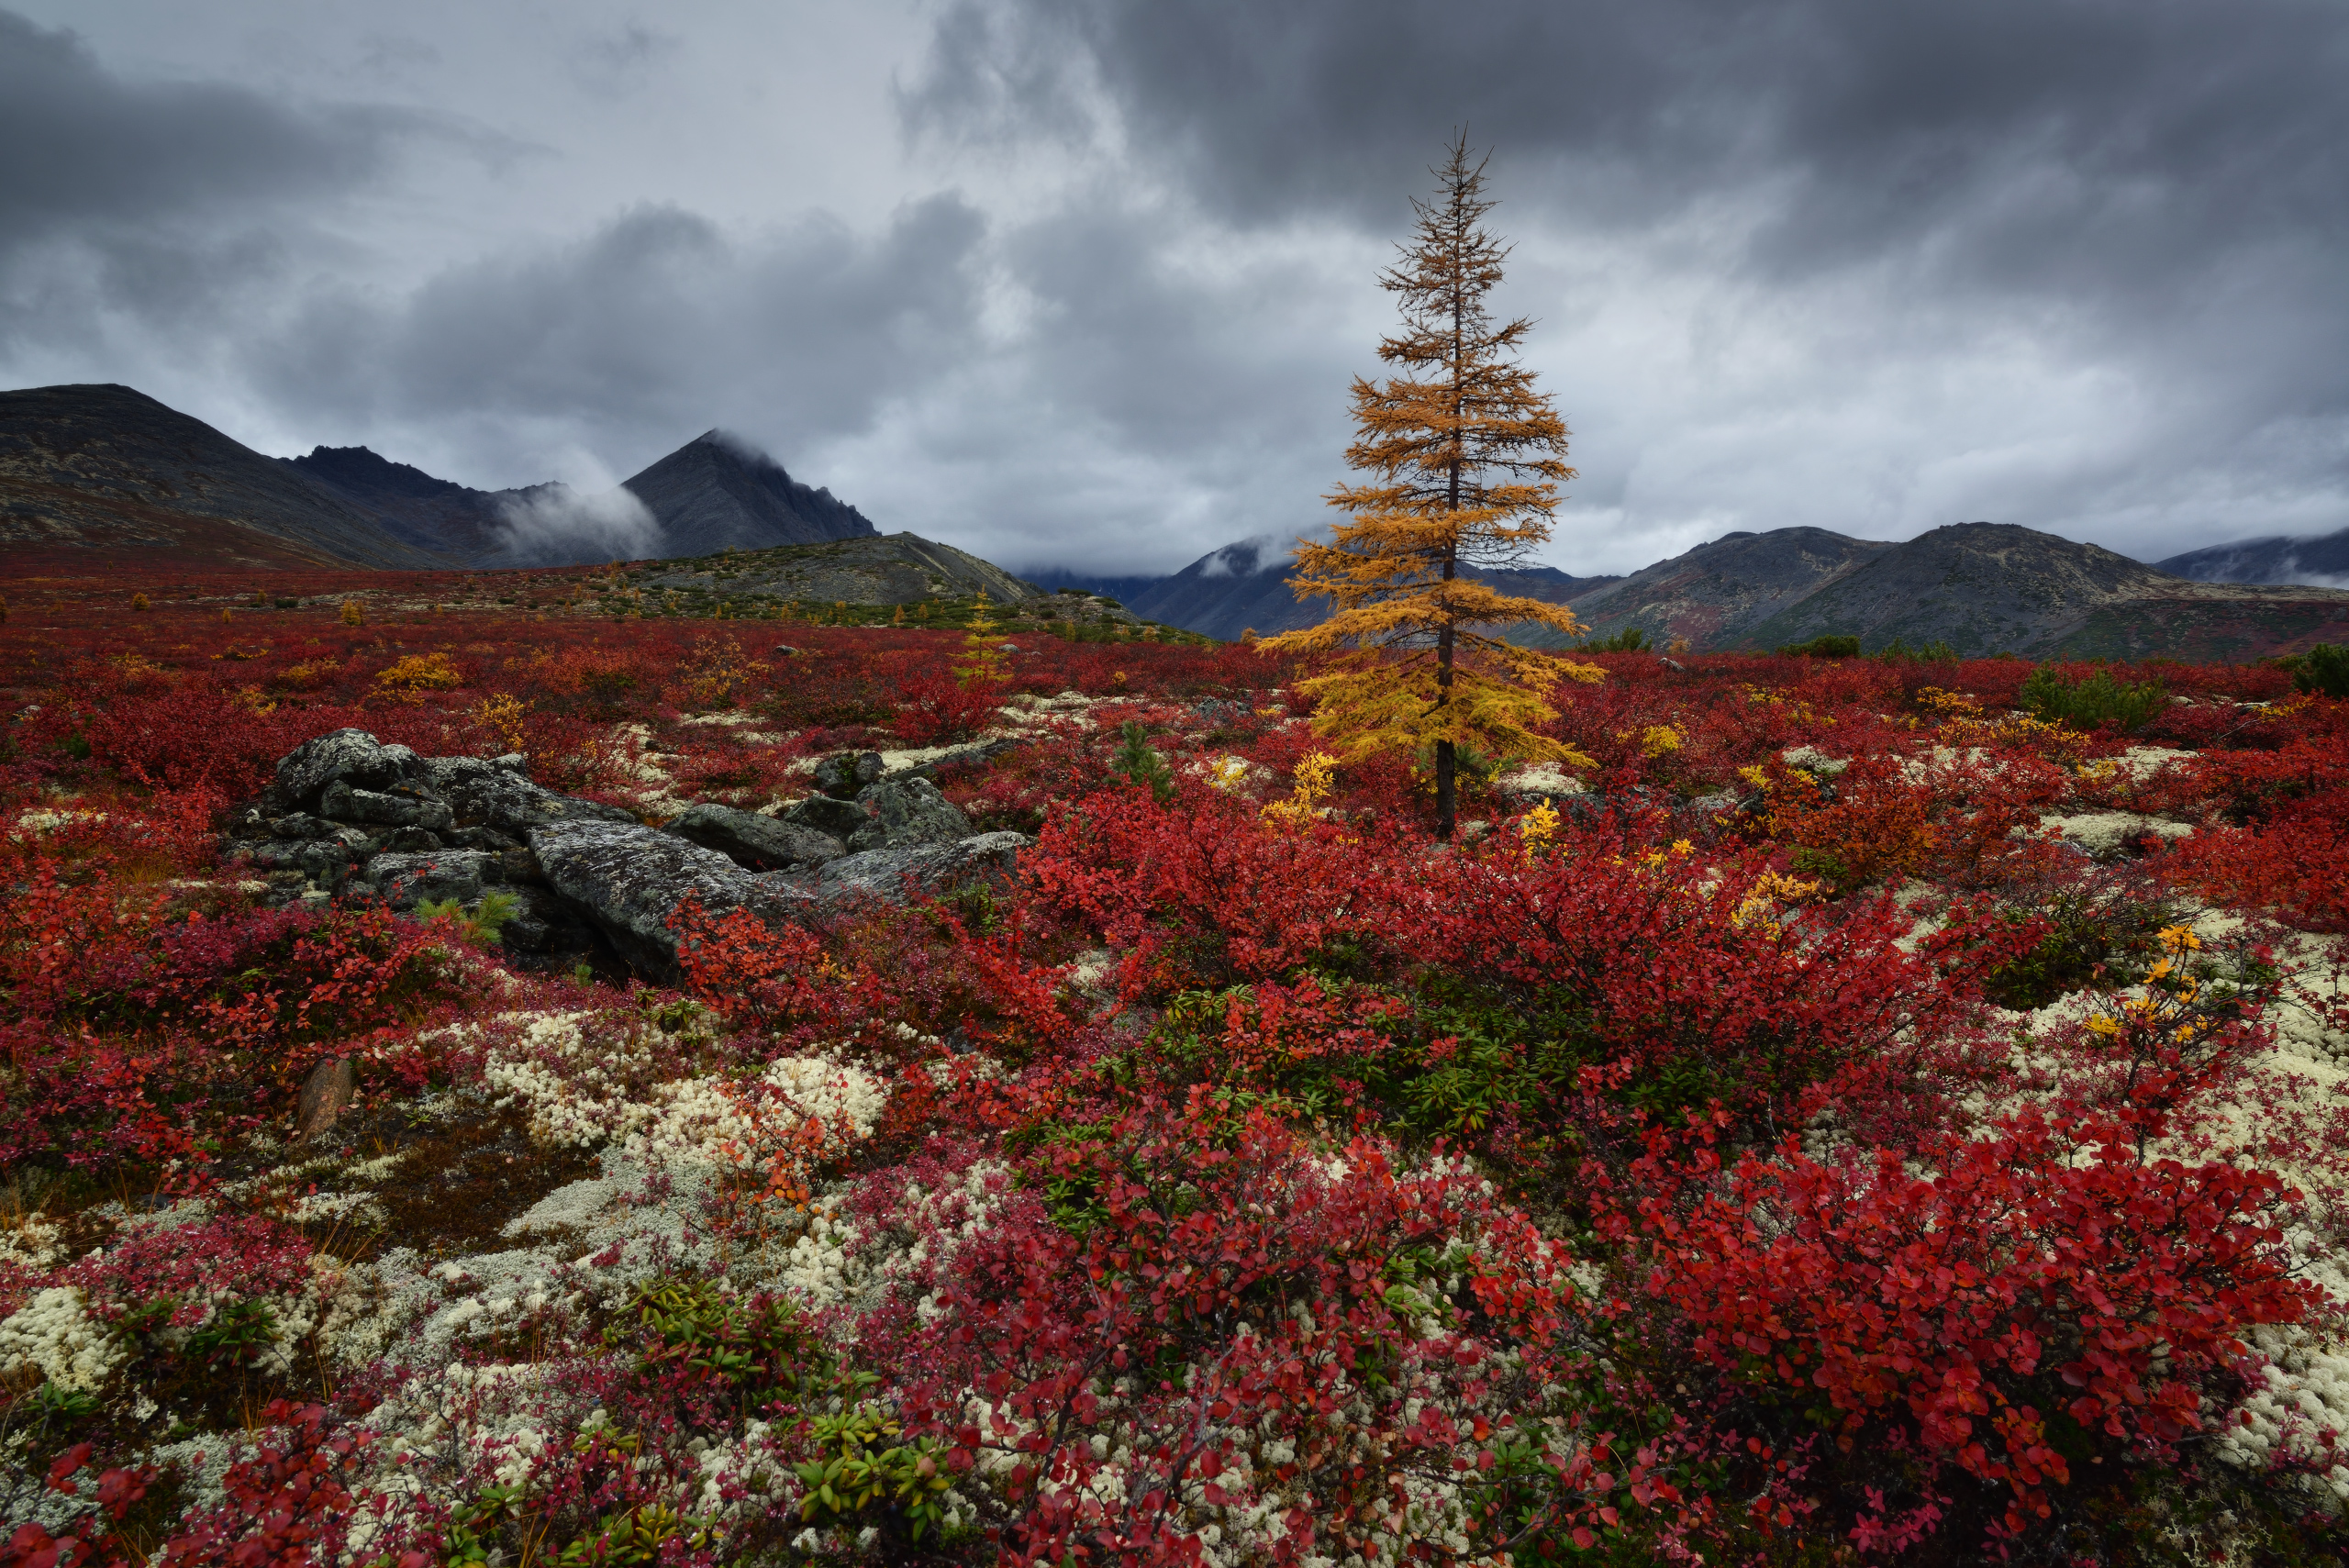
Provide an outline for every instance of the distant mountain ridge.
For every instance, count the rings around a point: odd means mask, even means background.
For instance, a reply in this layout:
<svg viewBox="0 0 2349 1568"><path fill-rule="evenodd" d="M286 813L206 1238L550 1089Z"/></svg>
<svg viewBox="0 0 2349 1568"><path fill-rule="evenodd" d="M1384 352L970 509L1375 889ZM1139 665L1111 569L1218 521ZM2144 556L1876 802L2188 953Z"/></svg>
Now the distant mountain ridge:
<svg viewBox="0 0 2349 1568"><path fill-rule="evenodd" d="M1895 547L1887 542L1865 540L1815 528L1797 527L1764 532L1737 531L1572 598L1568 606L1595 636L1609 636L1637 627L1660 643L1684 636L1697 648L1739 645L1756 625ZM1558 647L1570 639L1544 629L1525 638L1531 645Z"/></svg>
<svg viewBox="0 0 2349 1568"><path fill-rule="evenodd" d="M342 564L406 569L454 565L448 554L395 533L341 494L129 387L102 383L0 392L0 544L12 551L133 547L163 559L269 568Z"/></svg>
<svg viewBox="0 0 2349 1568"><path fill-rule="evenodd" d="M2161 570L2191 580L2205 582L2349 587L2349 528L2327 535L2306 538L2274 536L2201 549L2169 557L2154 564Z"/></svg>
<svg viewBox="0 0 2349 1568"><path fill-rule="evenodd" d="M1965 656L2008 651L2037 656L2238 659L2297 651L2318 639L2349 642L2349 593L2323 587L2192 582L2101 548L2018 526L1981 523L1949 525L1901 543L1868 540L1809 527L1733 532L1622 578L1578 579L1551 571L1491 575L1521 592L1565 604L1597 638L1636 628L1659 645L1684 637L1694 650L1768 649L1830 634L1858 637L1866 650L1941 643ZM1264 633L1317 622L1327 613L1321 601L1297 602L1287 585L1290 557L1266 539L1227 544L1178 573L1119 595L1137 614L1218 637L1235 637L1247 625ZM1559 648L1577 640L1539 627L1521 634L1528 645Z"/></svg>
<svg viewBox="0 0 2349 1568"><path fill-rule="evenodd" d="M187 563L311 568L328 564L400 569L542 566L707 555L729 548L754 550L879 536L874 524L827 489L804 484L745 440L714 428L657 461L609 493L585 495L556 482L490 492L473 489L358 447L317 447L300 458L270 458L128 386L91 384L0 392L0 548L14 556L126 547Z"/></svg>
<svg viewBox="0 0 2349 1568"><path fill-rule="evenodd" d="M470 564L484 564L507 551L511 532L507 520L510 504L545 497L563 487L551 484L495 492L481 491L436 477L412 466L384 459L365 447L334 448L320 446L306 456L276 460L372 516L386 530L418 548L451 555ZM516 562L519 564L563 564L568 562Z"/></svg>
<svg viewBox="0 0 2349 1568"><path fill-rule="evenodd" d="M628 559L696 558L729 549L759 550L878 536L878 529L853 506L793 478L782 466L739 437L714 428L650 465L606 495L585 495L558 483L491 492L470 488L381 457L366 448L318 448L306 457L280 460L374 517L385 529L412 543L481 566L543 566Z"/></svg>

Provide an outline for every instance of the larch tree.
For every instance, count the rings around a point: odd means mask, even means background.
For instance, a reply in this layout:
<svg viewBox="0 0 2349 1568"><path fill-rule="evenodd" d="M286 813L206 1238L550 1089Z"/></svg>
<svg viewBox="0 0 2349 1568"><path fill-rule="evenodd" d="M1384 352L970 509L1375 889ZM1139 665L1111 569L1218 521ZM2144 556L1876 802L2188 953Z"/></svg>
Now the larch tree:
<svg viewBox="0 0 2349 1568"><path fill-rule="evenodd" d="M1380 384L1356 377L1352 389L1357 436L1345 456L1365 481L1339 486L1326 499L1351 514L1325 544L1300 539L1291 586L1299 599L1326 595L1334 611L1320 624L1261 642L1267 651L1334 653L1333 667L1299 684L1319 700L1314 727L1349 762L1386 750L1432 751L1440 835L1453 833L1461 748L1512 758L1592 763L1538 728L1557 715L1545 697L1560 680L1598 681L1597 667L1510 643L1486 628L1544 625L1570 636L1583 629L1569 611L1548 602L1500 593L1478 573L1524 565L1534 547L1548 539L1560 484L1571 479L1565 423L1515 356L1533 323L1524 317L1496 325L1486 306L1510 249L1485 227L1484 161L1472 161L1464 135L1454 138L1433 201L1414 200L1416 235L1379 283L1399 297L1403 330L1380 341L1379 357L1399 371Z"/></svg>

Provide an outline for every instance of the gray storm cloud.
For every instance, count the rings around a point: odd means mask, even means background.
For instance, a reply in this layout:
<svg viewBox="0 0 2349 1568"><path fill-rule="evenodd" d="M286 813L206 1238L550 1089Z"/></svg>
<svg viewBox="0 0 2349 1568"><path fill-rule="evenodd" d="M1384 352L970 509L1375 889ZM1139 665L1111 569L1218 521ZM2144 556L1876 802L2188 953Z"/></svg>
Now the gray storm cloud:
<svg viewBox="0 0 2349 1568"><path fill-rule="evenodd" d="M491 489L544 479L578 450L626 473L713 424L732 428L873 516L1020 567L1165 571L1233 539L1312 528L1341 469L1348 378L1372 373L1389 306L1373 281L1453 126L1492 147L1499 226L1519 242L1501 307L1540 318L1528 358L1571 422L1580 477L1561 511L1553 563L1582 572L1633 568L1731 528L1809 524L1884 539L1979 517L2049 528L2149 559L2227 539L2349 525L2349 11L2291 0L2005 0L1933 8L1845 0L1488 3L963 0L863 32L825 8L713 4L642 25L595 0L492 73L511 87L485 112L463 48L415 46L394 78L310 72L304 97L231 51L177 79L114 63L169 7L128 0L64 31L0 14L0 373L12 380L127 380L276 450L358 442ZM791 59L817 24L838 56L794 82L818 127L879 109L901 141L775 139L739 85L740 60ZM598 186L585 157L692 113L691 164ZM271 26L317 59L373 59L382 48L326 10L271 6ZM503 172L448 174L449 147L545 148ZM459 34L484 14L426 3L406 26Z"/></svg>

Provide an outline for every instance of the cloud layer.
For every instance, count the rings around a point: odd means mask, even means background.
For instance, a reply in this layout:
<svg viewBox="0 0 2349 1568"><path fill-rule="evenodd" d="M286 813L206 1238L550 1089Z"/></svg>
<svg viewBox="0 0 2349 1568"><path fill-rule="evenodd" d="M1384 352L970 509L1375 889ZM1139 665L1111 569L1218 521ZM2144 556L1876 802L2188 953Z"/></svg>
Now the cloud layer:
<svg viewBox="0 0 2349 1568"><path fill-rule="evenodd" d="M1388 306L1373 281L1453 127L1492 147L1498 225L1519 242L1502 306L1541 319L1529 355L1571 421L1580 470L1550 560L1575 572L1631 569L1730 528L1811 524L1881 539L1976 517L2046 528L2150 559L2228 538L2349 525L2349 13L2309 0L1992 0L1965 7L1542 0L1432 7L1393 1L961 0L848 32L822 10L712 4L663 14L659 29L584 5L495 104L461 50L373 38L339 10L298 7L275 19L316 58L367 61L313 96L225 56L194 80L128 68L131 21L86 40L0 12L0 371L9 381L126 380L277 450L357 441L485 488L630 472L713 424L738 429L872 516L1019 566L1166 571L1230 539L1313 527L1340 469L1347 378L1372 372ZM685 117L697 128L688 161L635 161L626 144ZM792 90L788 128L755 95L763 44Z"/></svg>

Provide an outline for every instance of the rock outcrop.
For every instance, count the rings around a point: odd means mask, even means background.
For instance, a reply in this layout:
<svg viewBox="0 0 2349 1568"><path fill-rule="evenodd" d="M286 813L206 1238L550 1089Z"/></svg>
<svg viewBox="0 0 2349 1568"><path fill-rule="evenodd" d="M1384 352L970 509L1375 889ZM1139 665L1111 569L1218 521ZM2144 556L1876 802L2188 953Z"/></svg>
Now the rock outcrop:
<svg viewBox="0 0 2349 1568"><path fill-rule="evenodd" d="M713 804L696 805L662 828L646 826L626 810L548 790L529 778L527 758L427 758L355 728L313 739L281 760L272 787L232 818L227 851L263 873L280 899L367 896L405 913L428 906L503 914L500 940L524 962L566 965L607 953L645 975L669 980L677 973L676 909L690 896L713 914L742 909L773 925L1005 877L1027 838L1016 833L973 834L971 822L926 777L881 778L878 755L828 760L817 776L828 787L773 817Z"/></svg>
<svg viewBox="0 0 2349 1568"><path fill-rule="evenodd" d="M1016 863L1017 851L1033 841L1018 832L997 831L947 842L871 849L827 862L818 873L818 904L826 913L848 909L864 901L904 902L910 892L937 895L976 883L993 883L1008 877Z"/></svg>
<svg viewBox="0 0 2349 1568"><path fill-rule="evenodd" d="M711 915L741 908L774 924L811 911L815 895L781 879L753 875L722 853L664 831L638 825L581 820L534 828L530 845L555 896L589 917L633 968L665 979L676 970L677 934L670 926L679 906L691 895Z"/></svg>
<svg viewBox="0 0 2349 1568"><path fill-rule="evenodd" d="M741 866L759 871L812 870L848 852L842 839L796 819L785 819L718 805L698 804L666 824L666 831L724 855Z"/></svg>

